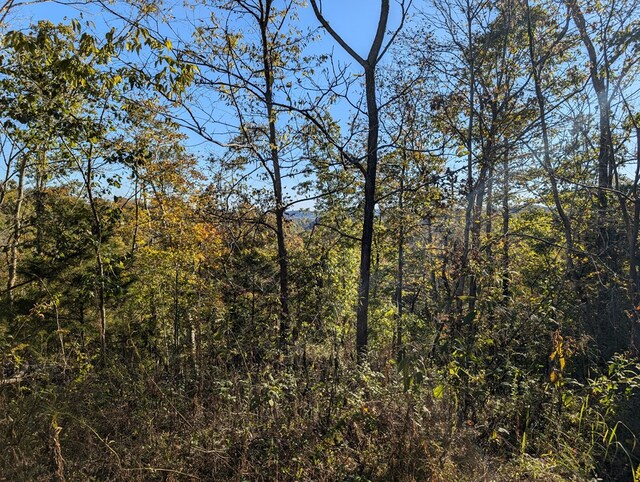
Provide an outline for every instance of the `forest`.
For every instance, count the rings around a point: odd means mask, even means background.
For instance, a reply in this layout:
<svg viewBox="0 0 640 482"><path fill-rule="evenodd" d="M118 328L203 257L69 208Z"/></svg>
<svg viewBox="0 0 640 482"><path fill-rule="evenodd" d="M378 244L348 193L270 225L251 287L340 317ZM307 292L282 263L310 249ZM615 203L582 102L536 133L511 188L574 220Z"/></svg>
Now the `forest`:
<svg viewBox="0 0 640 482"><path fill-rule="evenodd" d="M640 481L640 0L186 0L177 3L142 0L2 0L0 11L0 481Z"/></svg>

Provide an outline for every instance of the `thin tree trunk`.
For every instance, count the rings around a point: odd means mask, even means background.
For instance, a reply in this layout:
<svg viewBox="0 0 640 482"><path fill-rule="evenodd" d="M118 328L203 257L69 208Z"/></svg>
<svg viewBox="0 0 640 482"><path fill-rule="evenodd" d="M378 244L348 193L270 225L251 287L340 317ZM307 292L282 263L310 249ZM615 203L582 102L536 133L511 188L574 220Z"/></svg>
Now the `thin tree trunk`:
<svg viewBox="0 0 640 482"><path fill-rule="evenodd" d="M277 131L277 114L274 107L273 88L273 72L272 57L268 35L268 30L271 14L272 0L266 0L260 22L262 49L262 57L265 80L265 103L268 121L268 134L270 146L270 154L274 200L276 207L275 211L279 274L279 298L280 302L279 323L279 337L281 349L286 351L288 340L290 310L289 309L289 296L288 255L285 236L285 206L283 200L283 193Z"/></svg>
<svg viewBox="0 0 640 482"><path fill-rule="evenodd" d="M436 268L437 263L431 256L431 263L432 268L429 273L430 277L431 285L431 297L436 306L438 305L440 299L437 279ZM426 221L427 225L427 240L429 247L433 246L433 235L432 220L429 216Z"/></svg>
<svg viewBox="0 0 640 482"><path fill-rule="evenodd" d="M494 170L493 160L489 172L487 184L487 192L486 215L485 232L488 238L491 234L493 229L493 209L494 211L493 202ZM487 248L488 257L491 258L491 250L489 245Z"/></svg>
<svg viewBox="0 0 640 482"><path fill-rule="evenodd" d="M502 291L504 304L507 304L510 296L510 251L509 234L510 222L509 199L510 184L509 157L509 150L507 146L503 159L502 219L502 235L503 239L502 266Z"/></svg>
<svg viewBox="0 0 640 482"><path fill-rule="evenodd" d="M194 369L195 378L199 380L200 371L199 354L200 352L199 347L199 343L198 330L192 316L191 311L188 311L187 316L188 325L189 329L189 336L192 360L192 364Z"/></svg>
<svg viewBox="0 0 640 482"><path fill-rule="evenodd" d="M177 265L175 269L174 282L174 309L173 332L173 354L176 365L176 372L178 372L179 348L180 321L179 314L179 270Z"/></svg>
<svg viewBox="0 0 640 482"><path fill-rule="evenodd" d="M9 181L12 176L12 172L11 171L14 157L10 154L5 157L5 164L6 166L4 178L0 186L0 206L3 205L6 197Z"/></svg>
<svg viewBox="0 0 640 482"><path fill-rule="evenodd" d="M97 273L99 278L98 293L98 302L100 329L100 338L103 357L106 356L106 320L107 316L106 314L105 291L105 280L104 265L99 248L96 251Z"/></svg>
<svg viewBox="0 0 640 482"><path fill-rule="evenodd" d="M137 242L139 227L139 211L140 207L139 194L139 178L136 169L134 172L134 227L132 235L130 256L132 260L137 249Z"/></svg>
<svg viewBox="0 0 640 482"><path fill-rule="evenodd" d="M105 292L106 288L104 264L101 251L103 234L102 231L102 225L96 201L94 197L92 188L93 180L93 163L91 157L93 152L89 152L87 156L87 166L85 178L85 184L89 205L92 213L93 221L93 231L95 247L96 261L96 268L98 279L97 295L98 301L99 324L100 338L103 361L106 361L106 327L107 321Z"/></svg>
<svg viewBox="0 0 640 482"><path fill-rule="evenodd" d="M398 203L400 222L398 240L398 246L397 273L395 299L397 310L396 347L396 356L399 362L404 358L403 333L403 302L404 280L404 251L405 237L404 214L404 186L405 166L403 162L402 170L400 176L400 185L398 197Z"/></svg>
<svg viewBox="0 0 640 482"><path fill-rule="evenodd" d="M18 173L18 182L16 196L16 200L13 215L13 222L14 226L9 245L8 275L7 284L7 298L9 310L11 313L13 309L14 292L13 291L16 283L18 260L18 247L22 232L22 211L24 199L24 184L27 160L25 156L21 158Z"/></svg>
<svg viewBox="0 0 640 482"><path fill-rule="evenodd" d="M36 180L34 193L35 209L36 244L36 252L38 256L42 256L44 251L44 236L43 221L45 208L44 205L44 199L45 181L43 173L41 171L40 166L37 166Z"/></svg>

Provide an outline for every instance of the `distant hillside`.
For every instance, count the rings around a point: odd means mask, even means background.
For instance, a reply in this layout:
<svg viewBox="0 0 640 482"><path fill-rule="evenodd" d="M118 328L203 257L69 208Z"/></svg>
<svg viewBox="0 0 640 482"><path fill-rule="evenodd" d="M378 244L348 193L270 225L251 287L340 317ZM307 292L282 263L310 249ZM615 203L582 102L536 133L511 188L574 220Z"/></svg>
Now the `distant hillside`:
<svg viewBox="0 0 640 482"><path fill-rule="evenodd" d="M286 213L287 218L301 226L304 229L311 229L315 223L317 219L317 215L315 211L307 210L294 210L288 211Z"/></svg>

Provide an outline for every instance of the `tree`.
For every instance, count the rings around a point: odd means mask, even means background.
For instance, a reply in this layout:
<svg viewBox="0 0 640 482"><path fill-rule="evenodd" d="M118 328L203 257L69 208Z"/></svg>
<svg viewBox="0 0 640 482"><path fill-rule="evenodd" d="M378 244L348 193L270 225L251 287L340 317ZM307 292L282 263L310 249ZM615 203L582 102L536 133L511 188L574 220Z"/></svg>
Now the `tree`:
<svg viewBox="0 0 640 482"><path fill-rule="evenodd" d="M550 30L540 32L539 37L536 37L537 30L532 10L527 1L525 7L530 63L535 92L536 101L538 105L538 118L540 126L540 132L542 139L542 155L541 164L549 179L554 204L563 227L566 247L566 256L567 270L571 278L576 275L573 259L574 251L573 229L571 221L563 205L559 192L557 175L552 164L551 155L551 138L548 125L547 110L548 96L544 96L543 75L549 63L558 61L557 55L553 55L561 46L565 46L568 51L570 47L565 40L568 28L568 17L563 28L559 25L555 25ZM539 14L543 15L547 12L538 10Z"/></svg>
<svg viewBox="0 0 640 482"><path fill-rule="evenodd" d="M13 31L6 34L10 62L3 67L4 98L6 125L21 133L24 145L24 157L19 170L21 179L15 211L16 227L12 243L8 282L9 293L14 290L17 259L17 247L22 229L20 221L25 171L34 179L31 186L34 208L35 247L37 256L44 256L45 234L43 223L46 208L45 197L48 183L65 175L76 175L81 179L84 196L90 208L92 219L90 242L94 249L96 269L95 288L102 349L106 350L106 334L107 316L106 303L109 256L104 254L104 245L109 236L109 227L118 209L102 201L108 187L120 186L121 175L109 175L110 163L116 159L111 154L118 149L114 133L127 122L122 109L125 76L135 85L135 76L125 68L114 66L113 59L125 42L110 31L102 42L82 30L79 22L75 21L68 25L54 25L49 22L40 22L27 33ZM31 273L34 279L38 278L37 273Z"/></svg>
<svg viewBox="0 0 640 482"><path fill-rule="evenodd" d="M359 55L332 27L323 14L322 7L318 0L311 0L311 5L318 21L327 32L347 53L355 61L363 68L367 118L367 134L365 164L358 163L358 167L364 177L363 208L363 218L360 260L360 275L358 291L358 301L356 318L356 348L359 362L362 362L366 356L368 340L368 315L370 290L371 264L376 196L376 184L379 154L379 141L380 127L377 79L377 69L386 52L402 28L410 2L401 1L402 15L400 25L385 44L390 4L389 0L381 0L381 8L375 36L366 58Z"/></svg>

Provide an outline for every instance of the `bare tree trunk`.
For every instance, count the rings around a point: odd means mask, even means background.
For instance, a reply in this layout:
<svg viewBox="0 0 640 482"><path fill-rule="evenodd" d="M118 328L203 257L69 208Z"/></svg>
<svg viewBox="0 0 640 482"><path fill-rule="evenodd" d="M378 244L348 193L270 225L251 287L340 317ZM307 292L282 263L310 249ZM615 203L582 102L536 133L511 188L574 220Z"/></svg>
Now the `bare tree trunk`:
<svg viewBox="0 0 640 482"><path fill-rule="evenodd" d="M102 242L103 238L102 225L98 208L92 189L94 172L93 171L93 161L92 157L93 153L89 152L87 155L87 162L86 171L84 177L85 187L90 208L92 213L94 242L96 259L96 270L98 278L97 294L100 338L103 361L106 361L106 325L107 321L106 306L106 297L105 293L106 289L104 262L102 256Z"/></svg>
<svg viewBox="0 0 640 482"><path fill-rule="evenodd" d="M398 196L398 204L400 220L398 239L397 270L395 298L397 310L396 345L396 357L400 362L404 357L403 334L403 303L404 281L404 252L405 236L404 213L404 186L405 166L403 162L402 170L400 176L400 184Z"/></svg>
<svg viewBox="0 0 640 482"><path fill-rule="evenodd" d="M494 171L495 169L492 161L492 163L489 172L487 183L487 193L486 214L485 233L489 236L491 235L493 228L493 213L494 209L493 204L493 197L494 175ZM488 253L490 258L491 252L489 248Z"/></svg>
<svg viewBox="0 0 640 482"><path fill-rule="evenodd" d="M18 247L22 232L22 212L24 200L24 184L26 169L27 159L23 156L20 162L18 173L18 181L15 205L13 215L13 231L10 237L9 248L7 291L7 300L10 313L13 309L14 291L17 276L18 256Z"/></svg>
<svg viewBox="0 0 640 482"><path fill-rule="evenodd" d="M130 256L133 260L137 247L137 241L139 229L139 213L140 209L139 190L139 179L137 169L135 169L133 174L134 178L134 225L131 242L131 247Z"/></svg>
<svg viewBox="0 0 640 482"><path fill-rule="evenodd" d="M11 153L5 157L5 173L3 181L0 184L0 206L3 205L6 197L8 184L12 176L12 170L13 161L15 158Z"/></svg>
<svg viewBox="0 0 640 482"><path fill-rule="evenodd" d="M36 167L36 180L34 193L35 209L36 245L36 252L38 256L42 256L44 251L44 235L43 222L45 207L44 199L45 191L45 185L46 183L40 162Z"/></svg>
<svg viewBox="0 0 640 482"><path fill-rule="evenodd" d="M440 300L436 269L437 264L433 258L430 263L432 268L430 269L429 274L431 285L431 297L433 301L437 306ZM433 245L433 233L432 220L430 216L426 221L427 225L427 241L430 247Z"/></svg>
<svg viewBox="0 0 640 482"><path fill-rule="evenodd" d="M106 314L105 291L105 278L104 265L99 247L96 251L97 274L99 278L98 291L98 303L99 317L100 339L103 358L106 354L106 320L107 316Z"/></svg>
<svg viewBox="0 0 640 482"><path fill-rule="evenodd" d="M371 259L373 238L376 184L378 153L378 134L379 124L376 91L375 70L367 66L365 70L365 75L368 121L367 151L367 165L365 177L363 223L361 243L360 272L358 293L356 349L360 357L366 354L368 342L368 317Z"/></svg>
<svg viewBox="0 0 640 482"><path fill-rule="evenodd" d="M179 304L179 269L177 265L175 269L174 280L174 309L173 332L173 356L176 366L174 367L177 374L179 371L179 343L180 327Z"/></svg>
<svg viewBox="0 0 640 482"><path fill-rule="evenodd" d="M200 355L199 338L200 340L199 331L199 322L194 322L193 318L189 310L187 317L188 317L188 321L191 349L192 362L196 379L198 379L198 386L200 385L199 381L200 375Z"/></svg>
<svg viewBox="0 0 640 482"><path fill-rule="evenodd" d="M507 304L510 296L510 257L509 234L510 224L509 197L510 185L509 156L509 150L507 146L503 159L502 213L502 235L503 239L502 266L502 291L504 304Z"/></svg>

